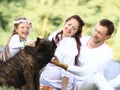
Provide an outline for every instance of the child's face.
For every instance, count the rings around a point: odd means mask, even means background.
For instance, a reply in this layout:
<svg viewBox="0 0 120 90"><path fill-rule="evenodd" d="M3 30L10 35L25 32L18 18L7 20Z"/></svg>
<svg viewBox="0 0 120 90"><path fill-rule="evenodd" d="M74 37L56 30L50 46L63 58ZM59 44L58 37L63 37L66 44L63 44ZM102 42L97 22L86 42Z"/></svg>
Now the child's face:
<svg viewBox="0 0 120 90"><path fill-rule="evenodd" d="M15 29L19 36L21 40L25 40L28 36L30 33L31 29L31 25L27 23L21 23L17 26L19 27Z"/></svg>

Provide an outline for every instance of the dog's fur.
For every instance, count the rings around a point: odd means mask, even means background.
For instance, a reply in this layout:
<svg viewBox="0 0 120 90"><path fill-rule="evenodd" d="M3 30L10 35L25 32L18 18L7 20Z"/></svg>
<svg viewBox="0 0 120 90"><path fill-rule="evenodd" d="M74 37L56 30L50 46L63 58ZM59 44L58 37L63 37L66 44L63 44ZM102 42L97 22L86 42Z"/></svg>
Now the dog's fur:
<svg viewBox="0 0 120 90"><path fill-rule="evenodd" d="M47 39L43 39L37 38L35 47L29 46L25 46L25 48L20 52L12 58L4 63L4 64L0 66L0 86L5 85L9 87L14 86L12 87L18 88L22 88L20 87L26 84L28 85L28 90L39 90L39 72L46 64L50 62L51 59L54 55L54 51L55 53L56 46L54 41L50 41Z"/></svg>

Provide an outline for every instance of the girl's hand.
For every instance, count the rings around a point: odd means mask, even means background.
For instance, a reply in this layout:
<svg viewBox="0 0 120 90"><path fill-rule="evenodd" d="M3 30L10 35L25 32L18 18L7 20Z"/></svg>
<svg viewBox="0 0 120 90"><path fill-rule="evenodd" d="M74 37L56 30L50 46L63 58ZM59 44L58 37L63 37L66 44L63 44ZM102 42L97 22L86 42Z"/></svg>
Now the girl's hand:
<svg viewBox="0 0 120 90"><path fill-rule="evenodd" d="M26 43L26 45L35 47L35 41L30 41Z"/></svg>

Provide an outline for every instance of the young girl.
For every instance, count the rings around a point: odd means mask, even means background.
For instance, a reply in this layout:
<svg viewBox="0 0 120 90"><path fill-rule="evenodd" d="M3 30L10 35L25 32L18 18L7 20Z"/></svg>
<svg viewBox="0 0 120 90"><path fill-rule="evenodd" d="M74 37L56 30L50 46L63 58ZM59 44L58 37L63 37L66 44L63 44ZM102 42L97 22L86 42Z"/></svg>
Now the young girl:
<svg viewBox="0 0 120 90"><path fill-rule="evenodd" d="M28 19L24 17L20 17L20 18L15 19L13 23L14 23L14 29L10 38L4 49L0 54L0 61L4 62L8 60L15 55L22 49L24 48L26 44L31 44L33 43L29 41L31 40L27 38L30 33L32 25L32 24Z"/></svg>

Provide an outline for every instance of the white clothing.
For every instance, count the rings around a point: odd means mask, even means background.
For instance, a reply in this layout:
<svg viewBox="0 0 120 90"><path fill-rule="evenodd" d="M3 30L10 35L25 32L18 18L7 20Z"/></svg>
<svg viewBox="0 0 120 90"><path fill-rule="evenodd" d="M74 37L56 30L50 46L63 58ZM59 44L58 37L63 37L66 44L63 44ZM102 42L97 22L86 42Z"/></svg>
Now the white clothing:
<svg viewBox="0 0 120 90"><path fill-rule="evenodd" d="M31 40L27 38L26 41L21 42L19 37L18 34L16 34L12 36L9 42L8 47L9 51L8 56L8 58L10 58L17 54L20 50L21 49L23 49L25 45L25 42L29 42ZM4 51L3 49L3 54L1 51L0 55L0 58L4 60L2 61L6 61Z"/></svg>
<svg viewBox="0 0 120 90"><path fill-rule="evenodd" d="M56 66L56 65L50 63L48 64L47 65L45 69L42 73L40 79L45 79L43 80L47 81L53 86L57 88L60 88L61 90L62 86L62 77L66 76L67 77L69 78L68 86L66 90L72 90L73 86L73 74L70 73L66 71L61 68ZM55 54L61 62L71 65L74 65L74 61L76 56L78 55L78 51L75 39L72 37L67 37L63 38L57 45L57 48L55 52ZM55 32L52 34L51 35L49 38L50 39L52 39L52 37L55 37L58 32L57 30L56 32Z"/></svg>
<svg viewBox="0 0 120 90"><path fill-rule="evenodd" d="M112 79L108 81L109 85L113 86L111 87L117 88L119 86L120 88L120 73L119 75Z"/></svg>
<svg viewBox="0 0 120 90"><path fill-rule="evenodd" d="M92 88L99 88L99 90L105 90L102 88L109 88L109 85L108 85L106 80L103 74L103 70L104 70L107 64L111 59L112 61L112 52L111 50L105 43L100 46L96 48L93 48L91 49L87 47L87 43L90 38L90 37L83 36L80 40L81 40L81 44L82 44L80 51L79 60L79 65L80 65L79 67L70 65L68 66L67 71L72 72L70 73L76 74L76 81L75 85L76 83L74 90L95 90ZM95 83L96 87L94 85ZM86 88L88 87L89 89Z"/></svg>
<svg viewBox="0 0 120 90"><path fill-rule="evenodd" d="M9 48L10 56L12 57L17 53L21 50L19 49L23 49L25 46L25 42L31 41L28 39L26 39L26 41L21 42L19 37L16 33L16 35L13 35L9 43Z"/></svg>

